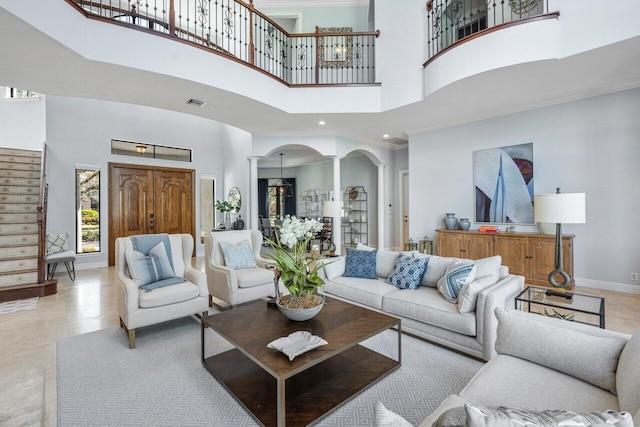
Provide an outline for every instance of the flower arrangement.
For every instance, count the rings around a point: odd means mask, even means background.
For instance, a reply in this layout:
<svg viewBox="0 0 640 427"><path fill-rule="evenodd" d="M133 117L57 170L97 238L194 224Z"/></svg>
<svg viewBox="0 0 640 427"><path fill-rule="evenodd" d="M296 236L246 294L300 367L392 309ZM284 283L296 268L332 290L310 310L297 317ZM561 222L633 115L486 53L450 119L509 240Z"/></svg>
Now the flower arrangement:
<svg viewBox="0 0 640 427"><path fill-rule="evenodd" d="M280 299L282 305L286 304L287 308L306 308L322 303L322 298L316 295L312 295L324 282L318 275L318 270L321 266L320 262L316 264L307 251L309 243L316 233L322 230L323 224L315 219L301 219L295 216L286 215L274 240L266 239L273 250L272 258L280 271L282 282L291 294Z"/></svg>

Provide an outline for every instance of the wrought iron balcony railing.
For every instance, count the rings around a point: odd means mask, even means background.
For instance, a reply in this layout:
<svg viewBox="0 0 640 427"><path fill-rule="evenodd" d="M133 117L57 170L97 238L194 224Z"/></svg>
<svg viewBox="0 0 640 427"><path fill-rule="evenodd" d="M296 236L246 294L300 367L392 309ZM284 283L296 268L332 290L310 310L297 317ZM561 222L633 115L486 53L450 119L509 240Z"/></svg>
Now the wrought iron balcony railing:
<svg viewBox="0 0 640 427"><path fill-rule="evenodd" d="M548 14L548 0L428 0L426 4L427 12L427 22L428 40L427 45L428 62L449 47L469 39L479 33L488 32L494 29L531 18L542 17Z"/></svg>
<svg viewBox="0 0 640 427"><path fill-rule="evenodd" d="M375 41L380 32L352 32L350 28L335 28L321 29L317 27L314 33L290 34L265 15L254 8L252 0L248 3L238 0L65 0L90 18L104 20L171 37L191 43L251 66L291 86L370 84L375 83Z"/></svg>

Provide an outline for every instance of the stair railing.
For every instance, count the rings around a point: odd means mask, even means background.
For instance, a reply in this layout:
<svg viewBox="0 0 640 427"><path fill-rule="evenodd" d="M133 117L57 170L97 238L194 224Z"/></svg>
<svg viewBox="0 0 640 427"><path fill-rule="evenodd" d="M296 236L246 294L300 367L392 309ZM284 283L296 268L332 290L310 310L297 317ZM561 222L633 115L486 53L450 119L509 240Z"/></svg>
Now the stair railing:
<svg viewBox="0 0 640 427"><path fill-rule="evenodd" d="M380 32L351 32L350 28L316 28L314 33L291 34L253 6L253 0L246 3L240 0L119 0L65 0L88 18L119 24L193 44L217 54L222 55L256 69L290 86L341 85L352 85L375 84L375 39L379 37Z"/></svg>
<svg viewBox="0 0 640 427"><path fill-rule="evenodd" d="M47 146L45 142L43 145L42 154L40 176L39 198L38 202L37 211L38 237L38 283L44 283L46 280L46 254L47 244L46 223L47 211L48 189L48 185L46 182L46 164Z"/></svg>

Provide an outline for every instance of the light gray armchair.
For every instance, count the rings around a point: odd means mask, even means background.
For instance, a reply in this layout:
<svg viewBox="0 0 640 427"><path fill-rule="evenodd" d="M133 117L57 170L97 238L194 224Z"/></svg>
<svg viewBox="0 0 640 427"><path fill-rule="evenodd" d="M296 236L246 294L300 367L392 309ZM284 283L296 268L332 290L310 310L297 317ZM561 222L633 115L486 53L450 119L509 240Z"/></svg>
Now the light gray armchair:
<svg viewBox="0 0 640 427"><path fill-rule="evenodd" d="M194 243L191 234L172 234L168 236L171 249L171 258L175 275L186 279L185 282L155 289L149 292L143 292L132 278L127 263L125 255L127 249L133 249L132 238L141 236L133 236L116 239L115 248L116 259L115 264L118 282L117 287L117 305L121 324L125 329L128 335L130 349L135 347L135 329L195 314L201 314L206 315L208 311L208 297L207 280L205 274L191 266L191 261Z"/></svg>
<svg viewBox="0 0 640 427"><path fill-rule="evenodd" d="M221 300L233 306L275 294L273 271L264 267L268 264L273 264L272 260L262 258L260 252L264 238L259 230L239 230L237 231L214 232L205 234L205 268L210 297L209 305L220 307L214 304L213 297ZM257 266L253 268L234 269L227 266L219 242L226 242L236 245L243 241L248 241L250 245Z"/></svg>

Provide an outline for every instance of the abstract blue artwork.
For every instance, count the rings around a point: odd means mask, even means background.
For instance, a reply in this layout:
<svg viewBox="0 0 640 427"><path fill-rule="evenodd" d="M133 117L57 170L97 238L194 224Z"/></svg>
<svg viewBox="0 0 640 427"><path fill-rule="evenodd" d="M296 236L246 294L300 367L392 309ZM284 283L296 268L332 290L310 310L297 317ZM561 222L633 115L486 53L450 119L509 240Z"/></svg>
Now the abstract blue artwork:
<svg viewBox="0 0 640 427"><path fill-rule="evenodd" d="M534 224L533 207L534 182L533 155L533 143L522 144L475 151L474 156L475 212L475 223L510 224Z"/></svg>

